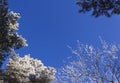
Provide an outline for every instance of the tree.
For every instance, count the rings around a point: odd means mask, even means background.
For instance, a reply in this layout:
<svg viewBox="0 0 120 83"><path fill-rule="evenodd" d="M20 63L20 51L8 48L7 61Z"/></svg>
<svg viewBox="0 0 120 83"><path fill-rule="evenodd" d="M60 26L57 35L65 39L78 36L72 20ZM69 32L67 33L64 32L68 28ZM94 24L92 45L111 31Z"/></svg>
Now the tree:
<svg viewBox="0 0 120 83"><path fill-rule="evenodd" d="M18 30L19 24L18 22L17 22L20 17L19 13L14 13L13 11L9 12L8 9L9 9L7 0L0 0L0 68L2 64L2 63L5 59L7 56L13 57L15 52L13 51L22 47L23 47L27 46L26 41L25 39L16 32Z"/></svg>
<svg viewBox="0 0 120 83"><path fill-rule="evenodd" d="M120 14L120 0L78 0L76 4L80 7L79 12L82 13L88 12L92 10L92 16L98 17L102 15L104 15L108 17L112 16L114 14Z"/></svg>
<svg viewBox="0 0 120 83"><path fill-rule="evenodd" d="M0 0L0 67L1 67L3 62L8 56L9 60L7 64L7 68L3 71L0 71L0 75L2 75L2 81L0 76L0 83L3 81L2 83L6 83L4 82L11 83L53 83L54 79L55 71L55 69L51 67L44 66L42 62L41 61L36 59L30 58L30 56L21 57L17 54L16 54L15 50L23 47L27 46L26 40L20 35L17 32L19 25L18 21L20 17L20 15L19 13L15 13L12 11L8 11L9 9L7 0Z"/></svg>
<svg viewBox="0 0 120 83"><path fill-rule="evenodd" d="M61 71L58 71L57 79L57 83L120 83L120 55L119 57L120 50L120 46L118 45L111 44L107 44L104 40L101 40L102 46L102 48L100 49L96 48L98 49L93 48L93 46L89 45L84 45L79 43L79 40L77 46L77 50L73 50L70 46L70 48L73 54L75 54L76 55L71 58L74 60L70 61L68 61L70 62L59 70Z"/></svg>

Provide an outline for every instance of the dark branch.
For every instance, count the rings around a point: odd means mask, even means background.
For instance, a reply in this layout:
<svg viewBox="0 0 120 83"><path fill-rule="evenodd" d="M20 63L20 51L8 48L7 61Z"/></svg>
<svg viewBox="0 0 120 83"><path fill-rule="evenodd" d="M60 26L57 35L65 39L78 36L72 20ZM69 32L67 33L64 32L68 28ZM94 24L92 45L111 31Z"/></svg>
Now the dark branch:
<svg viewBox="0 0 120 83"><path fill-rule="evenodd" d="M101 16L102 15L109 17L110 17L114 14L120 14L120 0L80 0L77 2L75 3L80 7L79 12L80 13L85 13L91 11L92 11L92 14L90 15L97 17Z"/></svg>

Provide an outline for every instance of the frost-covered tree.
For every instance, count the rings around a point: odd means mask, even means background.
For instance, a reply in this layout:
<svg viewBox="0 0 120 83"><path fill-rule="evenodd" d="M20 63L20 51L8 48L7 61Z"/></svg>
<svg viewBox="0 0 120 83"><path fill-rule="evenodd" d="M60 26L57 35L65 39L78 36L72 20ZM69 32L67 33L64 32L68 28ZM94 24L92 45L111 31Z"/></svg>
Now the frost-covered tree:
<svg viewBox="0 0 120 83"><path fill-rule="evenodd" d="M120 0L77 0L77 3L76 4L80 7L79 11L80 13L84 13L87 12L92 11L92 15L96 17L98 17L102 15L104 15L108 17L112 16L114 14L120 14Z"/></svg>
<svg viewBox="0 0 120 83"><path fill-rule="evenodd" d="M9 76L7 80L9 83L30 83L28 82L33 83L53 83L54 79L55 75L54 77L56 71L55 70L54 68L45 66L44 65L41 61L36 59L30 58L29 54L28 56L27 54L26 56L22 58L22 57L17 56L16 59L17 60L10 59L7 65L7 70L6 68L5 75L6 73L8 77Z"/></svg>
<svg viewBox="0 0 120 83"><path fill-rule="evenodd" d="M23 47L27 46L26 40L20 35L17 32L19 25L18 21L20 17L20 14L18 13L14 13L13 11L9 11L8 3L7 0L0 0L0 68L2 65L2 63L5 59L7 56L9 59L6 69L4 71L0 71L0 78L0 83L53 83L54 79L55 71L55 69L51 67L44 66L42 62L41 61L36 59L30 58L30 56L20 57L17 53L16 55L15 50ZM2 78L2 80L1 80L1 76Z"/></svg>
<svg viewBox="0 0 120 83"><path fill-rule="evenodd" d="M14 52L15 49L18 49L22 47L27 46L26 41L25 39L16 32L18 29L19 25L18 21L20 17L19 13L14 13L13 11L9 12L9 11L7 0L0 0L0 68L4 59L5 60L6 57L8 56L12 57L14 56L12 52Z"/></svg>
<svg viewBox="0 0 120 83"><path fill-rule="evenodd" d="M118 45L112 44L108 44L103 40L101 40L102 44L102 47L100 48L94 48L94 47L90 45L86 45L80 44L79 40L77 46L77 50L75 50L70 47L71 50L74 55L72 58L72 60L70 60L68 64L67 64L58 71L57 79L57 83L120 83L120 46Z"/></svg>

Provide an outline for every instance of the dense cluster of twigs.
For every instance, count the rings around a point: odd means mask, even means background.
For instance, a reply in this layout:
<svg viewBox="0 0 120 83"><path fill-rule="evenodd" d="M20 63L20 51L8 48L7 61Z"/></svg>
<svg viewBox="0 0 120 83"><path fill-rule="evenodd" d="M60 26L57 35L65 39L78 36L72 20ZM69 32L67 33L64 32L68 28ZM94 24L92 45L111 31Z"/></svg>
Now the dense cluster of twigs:
<svg viewBox="0 0 120 83"><path fill-rule="evenodd" d="M73 48L69 46L69 47L74 55L74 56L71 57L71 61L69 57L68 65L67 63L64 67L62 67L57 73L58 75L57 80L58 82L56 83L120 83L120 55L119 57L120 50L120 46L118 45L113 44L109 44L103 40L101 40L101 48L96 48L90 45L86 45L82 44L78 41L77 45L77 49L73 49Z"/></svg>

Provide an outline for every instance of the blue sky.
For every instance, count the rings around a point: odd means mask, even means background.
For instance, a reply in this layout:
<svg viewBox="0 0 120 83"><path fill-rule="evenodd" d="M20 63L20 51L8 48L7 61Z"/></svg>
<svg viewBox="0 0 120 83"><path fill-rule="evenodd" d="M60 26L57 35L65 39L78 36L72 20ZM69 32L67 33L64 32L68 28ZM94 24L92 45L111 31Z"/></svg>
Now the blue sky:
<svg viewBox="0 0 120 83"><path fill-rule="evenodd" d="M19 21L20 25L19 30L18 32L25 38L26 38L29 45L28 47L20 49L21 50L17 51L22 57L26 54L31 54L31 58L32 57L42 60L43 63L48 66L52 66L56 68L60 68L63 64L63 60L66 60L68 56L71 56L72 54L67 46L68 45L73 46L71 47L76 47L76 42L78 39L82 43L86 44L91 44L96 47L99 46L100 42L98 37L100 36L104 39L109 42L112 42L118 44L120 43L119 34L120 36L120 16L116 15L112 16L111 18L103 17L96 18L92 17L89 13L83 14L79 14L78 11L79 7L75 4L76 0L29 0L9 0L10 10L11 12L12 10L21 14L21 18Z"/></svg>

